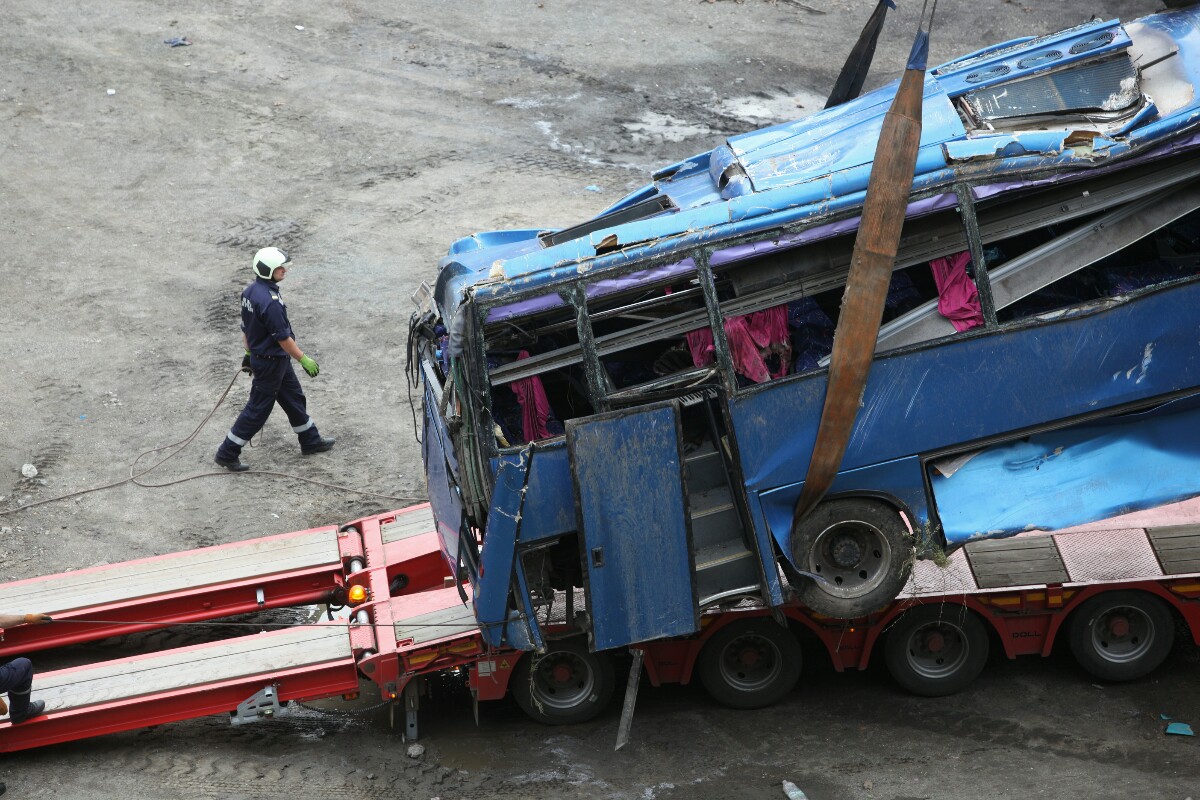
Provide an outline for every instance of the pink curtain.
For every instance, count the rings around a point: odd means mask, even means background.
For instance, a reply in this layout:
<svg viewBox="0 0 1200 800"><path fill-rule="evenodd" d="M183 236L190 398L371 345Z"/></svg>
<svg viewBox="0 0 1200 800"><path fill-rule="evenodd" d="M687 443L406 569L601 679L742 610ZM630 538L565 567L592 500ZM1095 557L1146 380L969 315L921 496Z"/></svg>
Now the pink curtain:
<svg viewBox="0 0 1200 800"><path fill-rule="evenodd" d="M694 365L698 367L706 366L714 362L715 356L713 337L711 329L706 327L686 334L687 343Z"/></svg>
<svg viewBox="0 0 1200 800"><path fill-rule="evenodd" d="M791 349L787 321L787 305L780 305L746 315L727 319L724 325L734 365L737 372L758 384L788 374L791 366ZM686 334L689 349L695 366L706 366L715 360L711 328L704 328ZM765 359L774 353L779 355L779 368L773 373L769 371Z"/></svg>
<svg viewBox="0 0 1200 800"><path fill-rule="evenodd" d="M968 275L965 267L971 262L970 254L965 251L951 256L931 260L929 265L939 293L938 312L951 322L957 332L968 330L983 324L983 317L976 287Z"/></svg>
<svg viewBox="0 0 1200 800"><path fill-rule="evenodd" d="M546 424L550 411L550 406L539 375L513 381L510 385L522 408L522 423L524 440L528 442L543 439L552 435ZM517 356L517 360L528 358L530 353L522 349Z"/></svg>
<svg viewBox="0 0 1200 800"><path fill-rule="evenodd" d="M752 339L759 349L760 358L773 354L779 354L779 368L769 375L775 379L789 373L791 364L791 349L787 305L783 304L746 315L748 329Z"/></svg>

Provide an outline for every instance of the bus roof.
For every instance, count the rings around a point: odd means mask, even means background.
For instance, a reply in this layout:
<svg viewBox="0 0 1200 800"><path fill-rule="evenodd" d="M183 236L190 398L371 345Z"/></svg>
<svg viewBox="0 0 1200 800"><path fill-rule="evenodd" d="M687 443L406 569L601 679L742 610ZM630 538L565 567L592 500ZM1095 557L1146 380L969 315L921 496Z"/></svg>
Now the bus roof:
<svg viewBox="0 0 1200 800"><path fill-rule="evenodd" d="M1200 64L1200 8L1154 15L1124 26L1116 20L1090 22L1052 35L1014 40L965 56L931 70L925 78L922 134L912 191L936 190L969 173L974 182L1020 186L1019 174L1048 168L1073 171L1107 165L1194 127L1200 104L1194 90ZM862 205L880 127L897 88L895 82L835 107L798 120L731 137L724 144L654 173L650 183L585 223L562 230L521 230L478 233L455 242L441 264L434 297L445 320L450 321L466 298L490 303L545 290L584 273L599 275L650 258L680 254L707 243L846 213ZM1154 98L1143 86L1152 67Z"/></svg>

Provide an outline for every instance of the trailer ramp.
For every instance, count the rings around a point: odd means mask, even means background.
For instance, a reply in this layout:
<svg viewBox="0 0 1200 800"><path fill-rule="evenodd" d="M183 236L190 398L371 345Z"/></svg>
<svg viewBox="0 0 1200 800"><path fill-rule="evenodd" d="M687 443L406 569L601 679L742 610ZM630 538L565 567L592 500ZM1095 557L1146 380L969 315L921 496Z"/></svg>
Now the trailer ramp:
<svg viewBox="0 0 1200 800"><path fill-rule="evenodd" d="M34 651L181 623L219 618L258 610L324 602L343 584L345 552L362 552L355 534L330 526L29 579L0 585L0 608L29 610L51 615L55 621L47 625L25 625L6 630L0 645L0 657L26 655Z"/></svg>
<svg viewBox="0 0 1200 800"><path fill-rule="evenodd" d="M13 727L4 716L0 722L0 752L11 752L95 736L232 711L265 687L271 687L280 702L357 692L360 684L355 652L371 647L371 626L348 626L343 623L304 626L34 675L32 696L46 702L46 715Z"/></svg>

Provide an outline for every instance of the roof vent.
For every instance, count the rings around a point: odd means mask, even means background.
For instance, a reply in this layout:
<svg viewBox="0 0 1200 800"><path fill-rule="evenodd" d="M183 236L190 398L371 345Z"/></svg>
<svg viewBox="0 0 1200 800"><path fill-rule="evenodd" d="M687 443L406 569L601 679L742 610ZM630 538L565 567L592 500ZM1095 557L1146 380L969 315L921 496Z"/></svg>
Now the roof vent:
<svg viewBox="0 0 1200 800"><path fill-rule="evenodd" d="M1062 52L1058 50L1052 50L1030 56L1020 60L1017 65L1020 69L1025 69L1042 66L1060 60L1063 56Z"/></svg>
<svg viewBox="0 0 1200 800"><path fill-rule="evenodd" d="M966 83L977 83L993 79L1004 76L1010 73L1011 69L1006 65L1001 64L986 69L973 72L967 75L965 79Z"/></svg>
<svg viewBox="0 0 1200 800"><path fill-rule="evenodd" d="M1115 37L1115 33L1111 31L1105 31L1073 44L1069 51L1072 55L1076 55L1093 50L1108 44L1113 41Z"/></svg>

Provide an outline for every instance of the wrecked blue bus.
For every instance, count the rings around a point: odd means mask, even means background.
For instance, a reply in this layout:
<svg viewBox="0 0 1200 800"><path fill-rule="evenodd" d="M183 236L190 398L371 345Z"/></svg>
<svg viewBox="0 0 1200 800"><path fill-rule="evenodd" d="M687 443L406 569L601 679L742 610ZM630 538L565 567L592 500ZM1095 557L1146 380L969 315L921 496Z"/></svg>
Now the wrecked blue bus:
<svg viewBox="0 0 1200 800"><path fill-rule="evenodd" d="M826 391L829 353L880 126L895 83L795 122L747 133L653 174L651 184L572 228L482 232L456 242L441 263L435 286L422 288L410 330L410 365L423 390L422 448L432 508L447 559L469 586L477 618L491 644L541 650L543 610L558 596L595 651L695 632L704 608L748 600L778 607L793 593L819 614L860 617L892 600L905 584L913 559L977 539L1066 526L1200 495L1200 99L1200 10L1168 12L1133 22L1094 21L1057 34L1008 42L934 68L925 76L922 130L913 183L870 374L837 478L814 511L795 516Z"/></svg>

